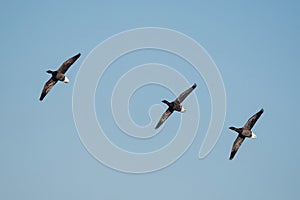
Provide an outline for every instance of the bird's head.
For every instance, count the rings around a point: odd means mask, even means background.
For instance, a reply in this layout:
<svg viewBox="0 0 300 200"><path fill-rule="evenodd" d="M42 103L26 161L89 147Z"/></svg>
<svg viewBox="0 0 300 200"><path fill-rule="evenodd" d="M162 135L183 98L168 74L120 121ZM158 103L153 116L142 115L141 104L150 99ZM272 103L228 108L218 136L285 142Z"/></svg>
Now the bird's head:
<svg viewBox="0 0 300 200"><path fill-rule="evenodd" d="M45 71L50 74L53 74L53 72L54 71L50 70Z"/></svg>
<svg viewBox="0 0 300 200"><path fill-rule="evenodd" d="M162 100L162 103L164 103L168 105L171 104L166 100Z"/></svg>

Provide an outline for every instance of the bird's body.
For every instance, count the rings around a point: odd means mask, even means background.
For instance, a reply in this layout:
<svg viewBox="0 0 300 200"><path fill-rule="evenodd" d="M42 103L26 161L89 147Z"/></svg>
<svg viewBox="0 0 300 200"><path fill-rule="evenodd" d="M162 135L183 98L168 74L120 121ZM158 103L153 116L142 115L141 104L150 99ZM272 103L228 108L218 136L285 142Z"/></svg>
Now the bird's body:
<svg viewBox="0 0 300 200"><path fill-rule="evenodd" d="M174 102L169 102L166 100L161 101L170 107L169 108L172 112L175 111L181 112L185 112L185 110L181 104L177 102L173 101Z"/></svg>
<svg viewBox="0 0 300 200"><path fill-rule="evenodd" d="M264 111L262 108L261 110L254 115L250 118L249 119L245 125L241 128L230 127L228 128L235 131L239 134L234 142L229 159L232 160L245 138L251 138L255 139L256 137L256 136L251 130L254 125Z"/></svg>
<svg viewBox="0 0 300 200"><path fill-rule="evenodd" d="M252 138L256 138L256 135L250 130L241 128L229 127L230 129L235 131L239 133L240 136Z"/></svg>
<svg viewBox="0 0 300 200"><path fill-rule="evenodd" d="M52 76L51 78L55 79L53 80L61 81L67 83L69 82L69 79L62 73L61 72L48 70L47 73L51 74Z"/></svg>
<svg viewBox="0 0 300 200"><path fill-rule="evenodd" d="M73 63L80 57L80 53L65 61L62 65L61 65L59 69L55 71L49 70L47 70L47 73L51 74L51 77L45 84L39 100L42 101L47 94L58 81L61 81L68 84L69 80L65 75L66 72Z"/></svg>
<svg viewBox="0 0 300 200"><path fill-rule="evenodd" d="M168 109L164 112L156 126L155 129L158 129L166 120L174 111L183 112L185 112L186 111L184 107L181 104L188 95L196 88L196 84L194 84L194 85L182 93L172 102L169 102L166 100L161 101L167 105L168 105Z"/></svg>

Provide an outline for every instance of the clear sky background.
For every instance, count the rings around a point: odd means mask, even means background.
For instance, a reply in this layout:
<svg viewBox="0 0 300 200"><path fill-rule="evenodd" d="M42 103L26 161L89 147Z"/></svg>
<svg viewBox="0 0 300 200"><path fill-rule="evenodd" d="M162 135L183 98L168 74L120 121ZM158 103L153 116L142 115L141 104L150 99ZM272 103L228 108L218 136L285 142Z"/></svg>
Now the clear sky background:
<svg viewBox="0 0 300 200"><path fill-rule="evenodd" d="M300 134L298 130L299 118L299 108L300 38L299 3L295 1L250 1L202 1L198 2L168 1L112 1L105 3L98 1L30 1L2 1L0 8L0 26L1 105L0 148L0 199L74 199L145 199L299 199L300 160L299 145ZM137 175L118 172L103 165L90 155L80 141L73 119L72 108L72 92L77 73L83 60L95 46L112 35L129 29L150 26L169 28L179 31L193 38L206 49L220 70L226 88L227 100L227 111L224 129L213 151L203 160L198 160L198 152L210 119L210 98L202 78L195 75L187 68L184 72L191 83L198 83L196 94L200 102L201 118L199 131L195 140L187 152L171 166L156 172ZM233 161L228 160L232 144L237 135L227 128L232 125L241 127L251 115L261 108L265 108L265 112L253 129L258 138L254 140L246 140ZM50 76L44 72L49 69L55 69L65 60L79 52L83 55L68 72L69 84L58 83L42 103L38 99L43 86ZM149 99L150 104L157 103L163 98L172 99L172 95L160 87L157 94L153 88L144 88L148 92L137 91L134 96L136 104L130 107L133 118L140 124L147 124L148 117L145 113L150 105L144 105L144 99ZM177 122L179 114L172 116L165 129L166 137L161 136L161 140L147 144L147 140L132 147L130 139L113 135L118 131L111 120L111 114L107 114L106 124L111 123L112 140L129 150L150 150L167 142L173 136L167 134ZM136 54L123 61L125 65L169 61L168 65L180 68L176 59L167 59L171 56L149 51ZM108 82L121 75L119 66L124 65L120 62L106 74ZM96 104L98 117L109 110ZM104 95L109 94L112 84L105 88L99 89ZM98 91L96 98L101 98L102 93ZM140 110L136 107L140 105L146 107Z"/></svg>

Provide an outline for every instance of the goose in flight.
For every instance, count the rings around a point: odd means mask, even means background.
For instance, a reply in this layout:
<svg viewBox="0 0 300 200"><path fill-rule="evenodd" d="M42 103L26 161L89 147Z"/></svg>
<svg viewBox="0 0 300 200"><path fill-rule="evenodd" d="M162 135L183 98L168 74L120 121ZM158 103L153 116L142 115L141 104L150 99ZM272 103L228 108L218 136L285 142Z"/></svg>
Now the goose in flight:
<svg viewBox="0 0 300 200"><path fill-rule="evenodd" d="M81 54L79 52L78 54L72 57L67 60L55 71L47 70L46 72L52 75L50 79L46 82L44 86L40 97L39 100L42 101L47 94L58 81L61 81L68 84L69 80L65 75L65 74L71 65L79 58Z"/></svg>
<svg viewBox="0 0 300 200"><path fill-rule="evenodd" d="M255 114L250 118L248 120L245 125L241 128L230 127L228 128L235 131L239 134L233 144L231 152L229 160L230 159L231 161L234 157L239 148L246 137L249 138L256 138L256 136L251 130L254 125L264 111L262 108L260 111Z"/></svg>
<svg viewBox="0 0 300 200"><path fill-rule="evenodd" d="M181 104L188 95L196 88L196 84L195 84L188 89L182 93L172 102L169 102L166 100L161 101L167 105L168 105L168 109L164 112L156 126L155 129L158 129L167 119L173 112L173 111L184 112L186 111L184 107Z"/></svg>

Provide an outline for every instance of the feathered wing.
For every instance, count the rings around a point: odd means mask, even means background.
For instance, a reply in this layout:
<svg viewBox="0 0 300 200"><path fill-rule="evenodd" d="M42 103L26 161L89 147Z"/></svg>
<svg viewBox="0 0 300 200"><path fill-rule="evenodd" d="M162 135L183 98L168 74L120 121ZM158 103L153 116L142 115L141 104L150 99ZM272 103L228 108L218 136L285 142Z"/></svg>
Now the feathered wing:
<svg viewBox="0 0 300 200"><path fill-rule="evenodd" d="M243 142L245 138L245 137L239 135L234 142L234 144L233 144L230 156L229 160L230 159L231 161L234 157L239 148Z"/></svg>
<svg viewBox="0 0 300 200"><path fill-rule="evenodd" d="M163 114L160 119L155 128L156 129L158 129L167 119L167 118L174 112L169 109L167 109Z"/></svg>
<svg viewBox="0 0 300 200"><path fill-rule="evenodd" d="M47 94L53 87L56 83L58 81L56 80L55 80L51 77L45 84L44 86L39 100L42 101Z"/></svg>
<svg viewBox="0 0 300 200"><path fill-rule="evenodd" d="M192 86L191 87L180 94L175 101L177 101L179 104L183 102L188 95L195 89L197 85L195 84Z"/></svg>
<svg viewBox="0 0 300 200"><path fill-rule="evenodd" d="M260 111L255 114L250 118L248 120L244 126L243 128L249 130L251 130L254 125L259 118L262 114L264 111L262 108Z"/></svg>
<svg viewBox="0 0 300 200"><path fill-rule="evenodd" d="M79 52L78 54L70 58L62 64L58 70L57 71L63 74L67 71L72 64L79 58L81 54Z"/></svg>

